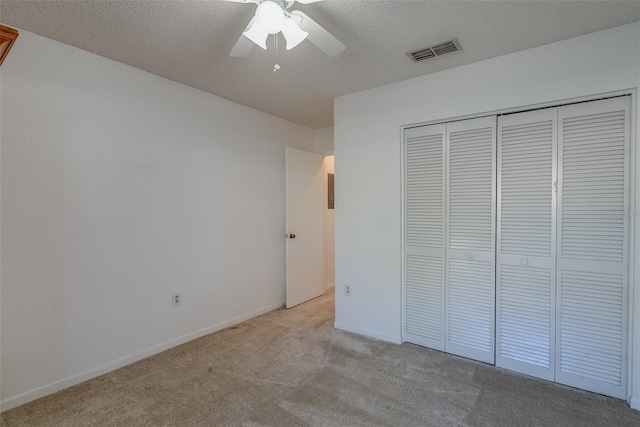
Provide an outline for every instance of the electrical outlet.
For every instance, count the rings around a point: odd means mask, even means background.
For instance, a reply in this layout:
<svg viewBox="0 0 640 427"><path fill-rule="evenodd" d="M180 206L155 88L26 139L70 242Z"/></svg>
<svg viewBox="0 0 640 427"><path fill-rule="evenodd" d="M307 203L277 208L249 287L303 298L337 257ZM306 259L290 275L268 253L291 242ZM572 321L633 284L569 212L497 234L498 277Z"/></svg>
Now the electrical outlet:
<svg viewBox="0 0 640 427"><path fill-rule="evenodd" d="M181 293L179 292L177 293L173 293L172 296L172 306L175 307L181 305Z"/></svg>
<svg viewBox="0 0 640 427"><path fill-rule="evenodd" d="M349 284L345 284L344 287L344 293L346 296L350 296L351 294L351 285Z"/></svg>

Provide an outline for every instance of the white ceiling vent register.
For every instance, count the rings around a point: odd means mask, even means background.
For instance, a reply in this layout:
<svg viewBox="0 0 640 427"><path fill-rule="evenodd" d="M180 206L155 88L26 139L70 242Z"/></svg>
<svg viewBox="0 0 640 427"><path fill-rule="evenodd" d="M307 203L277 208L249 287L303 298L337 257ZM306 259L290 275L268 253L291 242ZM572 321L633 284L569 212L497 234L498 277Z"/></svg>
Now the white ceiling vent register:
<svg viewBox="0 0 640 427"><path fill-rule="evenodd" d="M414 62L419 62L428 59L433 58L461 50L460 45L456 38L449 41L425 48L424 48L410 52L408 54Z"/></svg>

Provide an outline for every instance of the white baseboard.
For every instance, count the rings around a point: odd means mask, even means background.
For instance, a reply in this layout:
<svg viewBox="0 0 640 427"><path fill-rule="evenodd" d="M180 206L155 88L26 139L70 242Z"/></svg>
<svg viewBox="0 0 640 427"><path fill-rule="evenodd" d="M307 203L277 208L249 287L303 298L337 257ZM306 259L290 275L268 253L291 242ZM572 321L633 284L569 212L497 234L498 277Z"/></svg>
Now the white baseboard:
<svg viewBox="0 0 640 427"><path fill-rule="evenodd" d="M11 409L24 404L88 380L107 373L153 355L209 334L234 325L279 308L284 305L285 301L281 301L259 309L215 324L199 330L120 358L102 365L37 388L15 396L0 401L0 412Z"/></svg>
<svg viewBox="0 0 640 427"><path fill-rule="evenodd" d="M372 338L378 339L384 341L390 342L396 344L401 344L402 342L401 337L389 334L379 332L368 329L346 324L339 322L334 322L334 328L366 336Z"/></svg>

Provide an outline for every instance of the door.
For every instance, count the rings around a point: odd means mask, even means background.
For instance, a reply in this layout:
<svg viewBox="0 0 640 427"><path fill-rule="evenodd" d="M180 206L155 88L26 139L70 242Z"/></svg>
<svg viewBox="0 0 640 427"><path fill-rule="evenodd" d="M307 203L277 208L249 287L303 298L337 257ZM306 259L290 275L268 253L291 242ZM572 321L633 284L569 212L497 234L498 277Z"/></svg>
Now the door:
<svg viewBox="0 0 640 427"><path fill-rule="evenodd" d="M494 363L495 307L495 212L496 188L495 165L496 117L493 116L461 121L447 124L446 189L446 250L446 332L445 351L488 363Z"/></svg>
<svg viewBox="0 0 640 427"><path fill-rule="evenodd" d="M444 330L445 270L444 266L445 250L444 218L445 214L445 194L444 190L445 140L446 124L409 129L405 131L404 152L405 163L404 167L405 227L405 337L406 341L444 351Z"/></svg>
<svg viewBox="0 0 640 427"><path fill-rule="evenodd" d="M626 398L627 358L627 325L629 242L629 144L630 96L611 99L567 106L559 109L558 157L560 162L558 167L557 266L557 297L556 310L558 314L556 381L619 398Z"/></svg>
<svg viewBox="0 0 640 427"><path fill-rule="evenodd" d="M286 218L286 307L289 308L319 296L323 294L324 250L323 192L324 188L323 159L322 155L287 147L285 148Z"/></svg>
<svg viewBox="0 0 640 427"><path fill-rule="evenodd" d="M410 342L489 363L494 363L495 223L495 147L496 117L492 116L458 122L413 128L405 131L404 146L404 256L404 279L405 287L404 310L404 337Z"/></svg>
<svg viewBox="0 0 640 427"><path fill-rule="evenodd" d="M554 380L555 370L555 268L556 232L555 228L556 194L555 187L556 177L557 119L558 109L546 109L503 116L499 118L498 147L498 213L496 299L497 308L496 365L502 367L549 380Z"/></svg>
<svg viewBox="0 0 640 427"><path fill-rule="evenodd" d="M619 398L626 398L628 371L630 220L631 150L630 145L631 97L627 96L502 116L498 123L498 136L494 117L466 120L405 130L404 145L404 231L405 337L408 341L546 379Z"/></svg>

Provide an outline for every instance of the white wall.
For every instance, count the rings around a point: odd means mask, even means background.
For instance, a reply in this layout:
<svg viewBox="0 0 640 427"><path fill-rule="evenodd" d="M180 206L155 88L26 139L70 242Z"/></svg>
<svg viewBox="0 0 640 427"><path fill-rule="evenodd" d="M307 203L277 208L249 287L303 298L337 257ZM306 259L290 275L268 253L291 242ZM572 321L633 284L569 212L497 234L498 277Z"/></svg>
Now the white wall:
<svg viewBox="0 0 640 427"><path fill-rule="evenodd" d="M241 320L281 306L285 293L284 188L284 146L314 151L315 138L312 130L27 32L23 30L2 68L1 93L1 244L2 408L9 408ZM182 292L182 306L172 308L171 293Z"/></svg>
<svg viewBox="0 0 640 427"><path fill-rule="evenodd" d="M324 209L325 207L325 289L333 287L335 283L335 209L328 209L328 188L325 192ZM326 178L327 174L334 174L334 155L329 155L324 157L323 166L324 164L325 182L328 183ZM335 189L335 180L334 182L334 191Z"/></svg>
<svg viewBox="0 0 640 427"><path fill-rule="evenodd" d="M325 155L329 155L333 154L334 146L334 127L328 127L314 130L315 152L321 154Z"/></svg>
<svg viewBox="0 0 640 427"><path fill-rule="evenodd" d="M640 85L640 24L636 23L585 36L337 98L335 104L335 145L336 167L340 175L336 193L336 285L338 289L346 283L351 283L351 297L336 291L336 327L394 342L401 342L401 126L421 122L444 121L450 118L524 107L634 88ZM634 388L632 406L640 409L640 288L635 284L634 350ZM640 216L635 214L636 244L640 248ZM640 251L636 250L635 270L640 271Z"/></svg>
<svg viewBox="0 0 640 427"><path fill-rule="evenodd" d="M0 70L0 411L2 410L1 406L2 396L1 388L2 378L2 361L3 363L2 354L2 303L1 305L2 297L2 288L1 284L2 273L1 252L2 254L1 246L2 248L1 241L2 243L1 222L2 203L1 196L1 175L2 171L1 162L1 151L2 141L1 132L2 126L1 122L2 112L1 92L2 82L2 73Z"/></svg>

